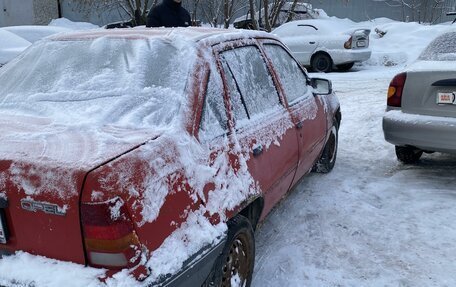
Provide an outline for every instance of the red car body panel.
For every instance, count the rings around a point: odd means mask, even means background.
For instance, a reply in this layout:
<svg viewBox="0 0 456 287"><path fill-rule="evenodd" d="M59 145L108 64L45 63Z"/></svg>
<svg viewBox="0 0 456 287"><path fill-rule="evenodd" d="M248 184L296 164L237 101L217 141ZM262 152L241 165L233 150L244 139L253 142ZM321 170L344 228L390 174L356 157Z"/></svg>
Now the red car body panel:
<svg viewBox="0 0 456 287"><path fill-rule="evenodd" d="M98 142L96 135L79 131L74 133L60 132L58 126L53 127L51 131L44 137L40 126L40 119L23 118L2 116L0 130L2 137L2 146L0 150L3 156L11 159L0 161L1 186L7 197L9 208L5 209L9 236L8 244L0 246L0 248L10 252L20 250L61 260L85 264L83 241L81 233L80 213L79 206L81 193L86 174L93 168L119 155L128 151L152 137L152 133L143 131L138 132L138 141L134 143L109 143L110 148L101 150L102 143ZM119 139L123 137L135 133L129 129L125 131L112 129L111 134ZM28 126L24 132L22 126Z"/></svg>
<svg viewBox="0 0 456 287"><path fill-rule="evenodd" d="M106 202L116 198L121 199L131 220L144 252L153 252L160 247L167 238L186 221L188 214L206 206L211 193L216 187L213 182L207 182L201 190L192 185L190 175L186 173L185 164L179 161L181 151L176 146L175 139L149 131L120 130L113 128L112 132L118 140L110 143L101 143L95 138L80 131L75 135L50 134L49 139L56 137L55 143L65 143L71 145L72 154L47 152L48 145L39 146L41 138L37 137L35 142L28 137L15 143L17 139L14 135L21 127L4 124L7 120L0 122L0 134L5 135L11 134L11 141L6 148L1 148L0 173L5 180L2 188L6 191L9 207L5 209L10 236L7 244L0 244L0 249L12 252L19 250L56 259L88 265L80 210L82 204ZM205 160L212 165L215 158L222 153L227 153L229 167L235 173L240 172L241 157L247 158L248 171L257 186L249 186L262 193L253 192L234 207L205 215L215 224L222 220L226 221L259 197L265 199L260 220L264 218L276 204L304 174L308 173L322 152L330 125L338 106L325 105L323 96L315 96L316 114L312 119L305 117L307 105L305 101L289 107L285 96L271 63L265 59L271 71L283 108L270 115L259 125L253 124L242 129L236 128L229 101L229 93L225 82L223 98L227 111L229 133L226 140L213 140L207 146L210 152ZM187 82L188 105L182 109L186 112L180 133L192 136L198 145L198 133L203 107L210 66L204 59L209 54L219 62L218 53L228 48L250 44L261 47L261 38L238 40L236 36L221 43L208 41L198 44L200 35L207 33L206 37L220 33L219 31L201 29L194 31L189 28L188 37L196 39L201 59L195 67ZM59 40L91 39L110 34L121 38L162 37L170 31L165 30L136 31L90 32L68 36L61 36ZM35 212L26 210L20 202L29 199L38 204L43 203L58 207L58 211L65 211L64 215L49 214L38 208ZM55 185L48 191L37 174L46 174L53 178ZM279 138L270 133L279 122L283 130ZM135 142L122 142L123 135L137 135ZM275 138L266 145L257 135ZM238 145L243 147L244 155L232 148ZM218 62L218 71L223 78L223 72ZM281 45L276 39L265 40ZM34 129L29 129L26 134L33 135ZM28 185L35 191L25 190ZM110 148L99 149L103 144ZM12 164L19 167L12 170ZM34 123L37 119L27 119ZM53 140L43 139L49 143ZM23 180L18 184L17 178ZM35 131L41 132L38 126Z"/></svg>

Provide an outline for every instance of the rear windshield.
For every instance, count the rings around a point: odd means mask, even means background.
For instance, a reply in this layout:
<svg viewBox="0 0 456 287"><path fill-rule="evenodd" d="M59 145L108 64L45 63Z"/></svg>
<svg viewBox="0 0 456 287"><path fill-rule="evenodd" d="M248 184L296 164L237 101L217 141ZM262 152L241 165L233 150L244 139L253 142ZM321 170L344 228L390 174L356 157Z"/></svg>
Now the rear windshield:
<svg viewBox="0 0 456 287"><path fill-rule="evenodd" d="M46 117L58 123L114 124L124 126L160 126L169 124L179 112L190 68L193 62L192 53L162 40L140 39L124 39L105 37L93 40L49 41L40 42L28 50L23 55L0 69L0 112Z"/></svg>
<svg viewBox="0 0 456 287"><path fill-rule="evenodd" d="M456 32L450 32L452 33L447 33L438 37L433 41L429 45L420 56L418 60L431 61L456 61Z"/></svg>

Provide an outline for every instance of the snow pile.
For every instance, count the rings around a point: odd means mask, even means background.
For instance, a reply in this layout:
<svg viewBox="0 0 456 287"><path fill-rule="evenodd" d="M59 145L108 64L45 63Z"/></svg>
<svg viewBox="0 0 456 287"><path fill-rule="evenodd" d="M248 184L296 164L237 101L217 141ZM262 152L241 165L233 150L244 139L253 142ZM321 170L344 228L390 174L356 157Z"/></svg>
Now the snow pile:
<svg viewBox="0 0 456 287"><path fill-rule="evenodd" d="M57 19L53 19L49 24L49 26L61 27L70 29L75 30L87 30L100 28L99 26L91 23L85 22L74 22L68 19L64 18L59 18Z"/></svg>
<svg viewBox="0 0 456 287"><path fill-rule="evenodd" d="M372 54L371 59L366 62L367 65L379 66L391 66L405 64L409 64L415 61L428 44L439 35L445 32L456 29L455 27L444 24L429 26L413 22L409 23L397 22L385 19L378 19L371 22L363 22L370 25L372 31L370 39L370 46L372 50ZM376 33L386 33L382 38Z"/></svg>
<svg viewBox="0 0 456 287"><path fill-rule="evenodd" d="M23 287L30 286L57 286L80 287L82 286L93 287L101 286L98 277L102 276L105 270L85 267L78 264L54 260L39 256L34 256L24 252L17 252L16 255L4 257L0 260L0 269L1 273L0 280L0 286L19 286Z"/></svg>

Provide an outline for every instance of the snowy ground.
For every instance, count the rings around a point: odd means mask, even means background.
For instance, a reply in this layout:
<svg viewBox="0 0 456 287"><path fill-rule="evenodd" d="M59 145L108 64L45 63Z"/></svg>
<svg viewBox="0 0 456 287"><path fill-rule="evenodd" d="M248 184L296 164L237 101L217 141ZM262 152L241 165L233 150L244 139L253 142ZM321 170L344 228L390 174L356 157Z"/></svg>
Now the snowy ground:
<svg viewBox="0 0 456 287"><path fill-rule="evenodd" d="M257 253L253 287L272 286L456 286L456 263L454 259L456 255L456 208L456 177L452 171L456 168L456 156L437 154L425 155L419 164L412 166L401 165L395 158L394 147L384 141L381 122L386 103L386 93L389 82L399 68L374 68L358 68L357 72L327 74L332 81L341 103L343 117L340 134L338 159L334 170L328 175L312 174L305 178L282 204L271 213L257 234Z"/></svg>

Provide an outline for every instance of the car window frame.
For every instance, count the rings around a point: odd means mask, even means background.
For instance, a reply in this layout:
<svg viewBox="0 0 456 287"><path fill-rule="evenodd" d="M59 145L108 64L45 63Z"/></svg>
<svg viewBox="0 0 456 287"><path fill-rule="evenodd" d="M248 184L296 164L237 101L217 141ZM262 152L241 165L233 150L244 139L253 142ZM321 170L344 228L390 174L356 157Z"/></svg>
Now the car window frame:
<svg viewBox="0 0 456 287"><path fill-rule="evenodd" d="M232 132L237 132L245 127L236 126L236 120L234 114L234 110L231 104L231 95L228 95L228 85L222 65L223 56L221 54L226 51L247 46L253 46L257 48L266 66L266 70L271 78L279 99L279 103L278 107L282 107L286 112L289 112L287 103L284 97L284 93L275 73L272 72L270 59L265 55L264 51L259 39L255 38L251 38L249 39L243 39L242 41L236 40L229 41L222 43L217 44L213 46L213 49L218 68L222 76L222 81L224 86L227 108L227 113L229 114L228 121L228 127ZM243 96L239 89L238 85L236 82L238 92L243 98ZM248 113L249 117L248 118L249 122L251 119L250 114ZM243 104L245 109L248 110L244 103ZM230 75L237 81L232 74Z"/></svg>

